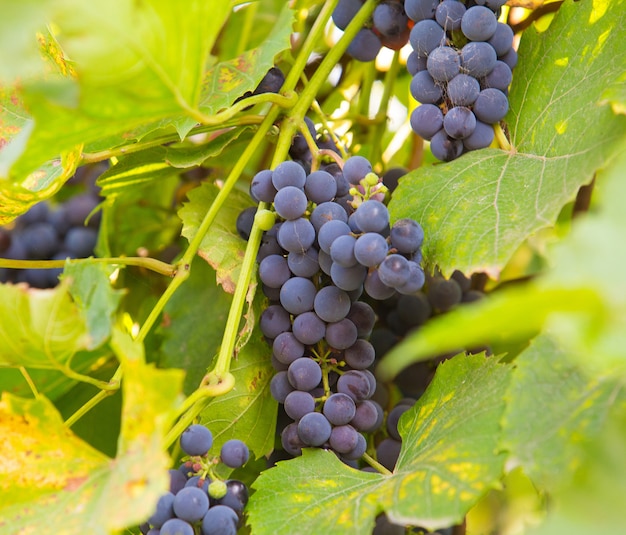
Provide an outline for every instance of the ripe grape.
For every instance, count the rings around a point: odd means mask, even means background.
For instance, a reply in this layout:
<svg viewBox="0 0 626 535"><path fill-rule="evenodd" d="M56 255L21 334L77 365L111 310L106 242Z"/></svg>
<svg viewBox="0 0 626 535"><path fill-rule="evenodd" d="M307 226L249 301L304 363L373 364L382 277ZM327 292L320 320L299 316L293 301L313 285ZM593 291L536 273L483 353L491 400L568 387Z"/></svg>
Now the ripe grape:
<svg viewBox="0 0 626 535"><path fill-rule="evenodd" d="M459 157L463 151L463 144L461 140L457 140L450 137L443 128L433 136L430 141L430 148L434 156L438 159L444 161L450 161Z"/></svg>
<svg viewBox="0 0 626 535"><path fill-rule="evenodd" d="M357 13L364 3L360 0L340 0L333 12L332 17L334 23L339 29L344 30Z"/></svg>
<svg viewBox="0 0 626 535"><path fill-rule="evenodd" d="M369 397L371 386L369 379L362 370L350 370L340 376L337 382L337 391L345 394L351 397L355 401L361 401L366 399Z"/></svg>
<svg viewBox="0 0 626 535"><path fill-rule="evenodd" d="M323 202L325 203L318 204L311 214L310 221L316 232L328 221L335 220L339 220L345 223L348 221L348 215L343 207L342 207L335 202Z"/></svg>
<svg viewBox="0 0 626 535"><path fill-rule="evenodd" d="M354 400L348 395L341 393L332 393L324 403L323 409L323 413L330 423L334 425L344 425L349 423L354 417L356 413L356 406Z"/></svg>
<svg viewBox="0 0 626 535"><path fill-rule="evenodd" d="M315 230L312 224L306 218L300 218L293 220L289 220L282 223L279 229L277 238L279 243L282 248L289 252L304 252L312 246L315 240Z"/></svg>
<svg viewBox="0 0 626 535"><path fill-rule="evenodd" d="M423 19L433 19L439 0L405 0L404 4L405 11L410 19L417 22Z"/></svg>
<svg viewBox="0 0 626 535"><path fill-rule="evenodd" d="M208 511L202 520L202 535L236 535L237 531L237 527L239 519L235 511L229 507L222 505L213 505Z"/></svg>
<svg viewBox="0 0 626 535"><path fill-rule="evenodd" d="M351 42L347 49L347 53L355 59L359 61L366 62L373 61L382 47L381 39L369 28L362 28L359 31Z"/></svg>
<svg viewBox="0 0 626 535"><path fill-rule="evenodd" d="M304 190L309 200L317 204L330 201L334 198L337 193L337 181L334 176L324 170L319 170L311 173L307 176Z"/></svg>
<svg viewBox="0 0 626 535"><path fill-rule="evenodd" d="M462 141L464 146L467 150L474 150L487 147L491 144L494 138L494 131L492 125L486 124L479 120L476 121L476 126L473 133Z"/></svg>
<svg viewBox="0 0 626 535"><path fill-rule="evenodd" d="M285 161L276 166L272 173L272 182L277 191L287 186L293 186L302 189L304 188L306 180L306 173L303 167L297 163L292 161Z"/></svg>
<svg viewBox="0 0 626 535"><path fill-rule="evenodd" d="M176 518L172 518L174 519L167 520L160 529L159 535L194 535L194 530L192 526L187 522L183 520Z"/></svg>
<svg viewBox="0 0 626 535"><path fill-rule="evenodd" d="M443 91L441 86L437 84L427 70L416 72L410 83L410 92L415 99L422 104L430 103L431 104L437 104L441 102L443 98Z"/></svg>
<svg viewBox="0 0 626 535"><path fill-rule="evenodd" d="M318 258L318 250L312 247L303 252L290 252L287 257L288 266L293 275L308 278L313 277L320 269Z"/></svg>
<svg viewBox="0 0 626 535"><path fill-rule="evenodd" d="M272 347L273 354L279 362L288 365L304 355L305 348L302 342L297 339L293 332L282 332L274 339Z"/></svg>
<svg viewBox="0 0 626 535"><path fill-rule="evenodd" d="M427 60L427 69L433 80L440 82L446 82L452 79L459 73L461 65L461 60L457 50L448 46L439 46L431 51Z"/></svg>
<svg viewBox="0 0 626 535"><path fill-rule="evenodd" d="M480 91L480 84L475 78L466 74L459 74L448 82L447 89L449 99L454 106L468 106L474 103Z"/></svg>
<svg viewBox="0 0 626 535"><path fill-rule="evenodd" d="M354 246L354 255L356 260L362 265L368 267L372 267L377 265L384 260L388 251L388 245L386 239L381 235L375 232L366 232L357 239Z"/></svg>
<svg viewBox="0 0 626 535"><path fill-rule="evenodd" d="M332 220L323 224L318 231L317 239L320 249L330 255L330 249L332 244L337 237L344 235L348 235L352 232L349 226L346 222L339 220Z"/></svg>
<svg viewBox="0 0 626 535"><path fill-rule="evenodd" d="M496 52L491 45L485 42L470 42L463 47L460 51L462 68L468 74L476 78L481 78L489 74L494 67L497 60Z"/></svg>
<svg viewBox="0 0 626 535"><path fill-rule="evenodd" d="M496 31L498 23L495 14L487 7L478 5L468 8L462 17L461 24L461 29L464 35L472 41L486 41L492 37Z"/></svg>
<svg viewBox="0 0 626 535"><path fill-rule="evenodd" d="M307 414L315 410L315 398L308 392L298 390L294 390L287 395L284 402L284 409L288 416L294 420L297 421Z"/></svg>
<svg viewBox="0 0 626 535"><path fill-rule="evenodd" d="M276 254L267 256L259 263L258 274L261 281L270 288L281 288L291 277L291 272L288 265L287 259L281 255Z"/></svg>
<svg viewBox="0 0 626 535"><path fill-rule="evenodd" d="M244 465L248 461L249 455L249 450L246 444L240 440L236 439L232 439L225 442L221 448L220 457L221 461L227 466L234 468L238 468Z"/></svg>
<svg viewBox="0 0 626 535"><path fill-rule="evenodd" d="M343 169L343 174L347 181L352 184L358 184L368 174L372 172L372 168L370 162L365 158L361 156L352 156L345 161Z"/></svg>
<svg viewBox="0 0 626 535"><path fill-rule="evenodd" d="M411 31L409 39L412 47L417 53L424 55L430 54L435 48L445 43L445 33L441 26L436 21L427 19L418 21Z"/></svg>
<svg viewBox="0 0 626 535"><path fill-rule="evenodd" d="M461 21L466 9L465 5L457 0L444 0L436 7L435 18L439 25L448 32L455 31L461 29Z"/></svg>
<svg viewBox="0 0 626 535"><path fill-rule="evenodd" d="M318 316L315 312L309 311L298 315L294 318L292 327L293 335L301 342L306 345L313 345L320 341L324 338L326 330L326 325Z"/></svg>
<svg viewBox="0 0 626 535"><path fill-rule="evenodd" d="M492 88L486 88L479 93L473 108L476 118L485 123L493 124L503 119L508 111L508 100L505 94L500 90Z"/></svg>
<svg viewBox="0 0 626 535"><path fill-rule="evenodd" d="M291 321L289 313L280 305L271 305L262 311L259 321L259 326L262 333L269 339L273 339L282 333L290 330L291 326Z"/></svg>
<svg viewBox="0 0 626 535"><path fill-rule="evenodd" d="M443 114L440 108L433 104L427 103L420 105L413 110L410 119L411 128L416 133L426 140L430 140L434 134L440 130L443 126Z"/></svg>
<svg viewBox="0 0 626 535"><path fill-rule="evenodd" d="M197 455L201 456L206 455L213 443L212 433L205 426L198 424L191 424L182 434L180 438L180 445L182 450L188 455L194 456Z"/></svg>
<svg viewBox="0 0 626 535"><path fill-rule="evenodd" d="M336 322L345 318L349 312L351 307L351 302L347 293L336 286L326 286L318 291L314 300L314 309L316 314L325 322Z"/></svg>
<svg viewBox="0 0 626 535"><path fill-rule="evenodd" d="M355 449L358 443L358 439L359 433L351 425L339 425L334 427L333 426L329 439L330 446L336 452L345 454Z"/></svg>
<svg viewBox="0 0 626 535"><path fill-rule="evenodd" d="M424 232L421 226L414 220L407 218L403 218L395 222L391 228L390 233L390 238L391 246L401 253L405 253L410 254L416 252L422 245L424 238Z"/></svg>
<svg viewBox="0 0 626 535"><path fill-rule="evenodd" d="M330 275L333 282L336 286L345 291L353 291L358 289L363 283L367 274L367 270L365 267L358 264L354 266L347 268L333 262L330 267Z"/></svg>
<svg viewBox="0 0 626 535"><path fill-rule="evenodd" d="M174 498L173 503L173 509L176 516L180 519L188 522L193 523L201 519L206 513L209 507L209 499L207 493L196 487L185 487L178 492Z"/></svg>
<svg viewBox="0 0 626 535"><path fill-rule="evenodd" d="M308 200L306 195L303 190L294 186L287 186L280 189L276 194L274 200L274 208L277 214L284 219L293 220L303 216L307 208Z"/></svg>
<svg viewBox="0 0 626 535"><path fill-rule="evenodd" d="M498 22L497 27L493 35L487 41L494 49L498 57L502 56L510 50L513 44L514 34L512 28L507 24Z"/></svg>
<svg viewBox="0 0 626 535"><path fill-rule="evenodd" d="M446 132L451 138L458 139L463 139L471 135L476 125L476 117L472 111L466 107L458 106L450 109L444 118L443 124Z"/></svg>
<svg viewBox="0 0 626 535"><path fill-rule="evenodd" d="M265 169L257 173L253 178L250 185L250 196L257 202L261 201L271 203L273 201L277 191L272 181L272 170Z"/></svg>
<svg viewBox="0 0 626 535"><path fill-rule="evenodd" d="M373 346L367 340L357 339L354 344L344 351L344 359L349 366L354 369L361 370L369 368L375 362L375 351Z"/></svg>
<svg viewBox="0 0 626 535"><path fill-rule="evenodd" d="M325 339L330 346L338 350L346 349L354 344L357 338L357 328L349 319L345 318L336 322L328 323L326 327Z"/></svg>
<svg viewBox="0 0 626 535"><path fill-rule="evenodd" d="M290 383L296 390L309 391L315 388L320 382L322 378L322 373L318 364L312 359L308 357L303 357L297 359L289 365L287 372L287 376Z"/></svg>
<svg viewBox="0 0 626 535"><path fill-rule="evenodd" d="M315 412L311 412L301 418L297 425L297 430L299 438L301 439L303 443L309 446L322 446L330 437L332 429L331 425L327 419L323 414Z"/></svg>
<svg viewBox="0 0 626 535"><path fill-rule="evenodd" d="M355 256L355 250L356 238L351 235L342 235L333 240L329 253L332 260L341 266L348 268L357 265L357 260Z"/></svg>
<svg viewBox="0 0 626 535"><path fill-rule="evenodd" d="M355 221L362 232L375 232L379 233L384 231L389 225L389 213L387 207L380 201L370 199L362 203L355 212Z"/></svg>
<svg viewBox="0 0 626 535"><path fill-rule="evenodd" d="M174 513L173 504L175 496L172 492L167 492L160 497L157 503L155 512L149 517L148 522L151 525L156 528L161 528L166 521L174 517Z"/></svg>

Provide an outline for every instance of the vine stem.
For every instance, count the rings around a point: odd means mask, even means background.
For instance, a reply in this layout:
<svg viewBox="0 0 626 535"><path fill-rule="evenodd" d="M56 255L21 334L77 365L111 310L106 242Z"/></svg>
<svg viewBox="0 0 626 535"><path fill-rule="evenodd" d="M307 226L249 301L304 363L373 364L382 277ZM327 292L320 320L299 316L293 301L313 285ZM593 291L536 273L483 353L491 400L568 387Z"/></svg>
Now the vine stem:
<svg viewBox="0 0 626 535"><path fill-rule="evenodd" d="M390 67L385 76L383 93L378 111L376 115L376 125L372 133L370 144L372 148L371 161L375 162L379 161L380 155L382 151L382 139L386 126L388 108L400 67L400 51L395 51Z"/></svg>
<svg viewBox="0 0 626 535"><path fill-rule="evenodd" d="M124 265L142 267L170 277L174 276L176 272L176 267L156 259L145 257L122 257L100 258L89 257L84 259L71 259L71 264L88 263L101 263L115 265ZM66 265L66 260L12 260L0 258L0 267L21 269L36 268L62 268Z"/></svg>
<svg viewBox="0 0 626 535"><path fill-rule="evenodd" d="M374 468L379 472L384 475L390 476L393 473L365 452L362 457L368 464Z"/></svg>

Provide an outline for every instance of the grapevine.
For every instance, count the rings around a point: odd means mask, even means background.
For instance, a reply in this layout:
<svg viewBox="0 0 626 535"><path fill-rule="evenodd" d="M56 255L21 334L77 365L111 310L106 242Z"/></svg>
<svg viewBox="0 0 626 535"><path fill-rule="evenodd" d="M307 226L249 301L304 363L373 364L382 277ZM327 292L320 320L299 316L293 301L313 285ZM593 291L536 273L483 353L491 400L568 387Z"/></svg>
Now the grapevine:
<svg viewBox="0 0 626 535"><path fill-rule="evenodd" d="M623 74L626 70L626 0L608 2L488 0L261 0L247 2L51 1L39 9L17 3L0 20L0 310L0 533L179 535L501 534L618 533L626 529L614 497L623 495L626 407L624 389L626 290L619 267L626 261L623 214L626 126Z"/></svg>

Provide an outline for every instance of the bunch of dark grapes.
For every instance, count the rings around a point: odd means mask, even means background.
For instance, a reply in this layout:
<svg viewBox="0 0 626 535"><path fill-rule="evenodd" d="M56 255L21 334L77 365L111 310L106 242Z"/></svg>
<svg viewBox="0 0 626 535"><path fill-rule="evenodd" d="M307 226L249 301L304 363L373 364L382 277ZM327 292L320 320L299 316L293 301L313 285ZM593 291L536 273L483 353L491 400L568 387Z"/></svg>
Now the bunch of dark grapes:
<svg viewBox="0 0 626 535"><path fill-rule="evenodd" d="M407 68L413 77L410 87L412 95L421 104L412 112L411 125L416 133L430 142L431 151L436 158L445 161L456 159L464 152L488 147L494 139L493 125L502 120L508 111L508 88L512 80L512 71L517 61L517 54L513 46L513 32L507 24L498 22L497 15L505 0L406 0L405 7L408 17L415 22L409 41L413 49L407 61Z"/></svg>
<svg viewBox="0 0 626 535"><path fill-rule="evenodd" d="M348 54L358 61L367 62L374 60L383 46L395 50L402 48L408 41L412 23L405 11L404 0L383 0L376 6L370 21L357 34L347 49ZM364 0L340 0L332 15L333 22L339 29L344 30L352 20L364 3Z"/></svg>
<svg viewBox="0 0 626 535"><path fill-rule="evenodd" d="M218 457L210 456L209 452L213 444L212 433L205 427L195 423L184 431L180 439L180 447L189 456L178 470L170 469L170 490L160 498L155 511L140 528L144 535L235 535L243 522L243 512L248 500L248 489L244 483L235 479L223 480L216 477L216 468L222 465L232 468L238 468L244 465L249 457L249 449L241 440L233 439L225 442Z"/></svg>
<svg viewBox="0 0 626 535"><path fill-rule="evenodd" d="M12 260L64 260L68 258L85 258L92 255L97 241L100 218L100 212L95 210L102 200L99 196L99 189L95 185L95 178L107 167L100 164L80 168L68 182L69 187L77 186L81 192L55 207L46 201L36 204L27 212L16 219L12 227L0 227L0 256ZM58 284L58 277L63 269L16 269L0 268L0 282L27 283L32 287L41 288L52 288Z"/></svg>
<svg viewBox="0 0 626 535"><path fill-rule="evenodd" d="M481 299L484 293L474 287L480 282L480 278L472 279L466 277L458 270L448 279L438 275L428 277L424 289L411 295L400 295L377 304L375 309L379 320L371 336L371 341L376 351L381 357L407 335L423 326L430 318L447 312L460 305ZM433 378L438 364L462 350L450 354L433 356L430 360L416 363L404 369L395 379L394 385L404 397L388 410L385 426L385 433L379 433L375 440L377 460L389 470L393 470L401 448L401 438L397 427L400 416L413 406L426 389ZM489 348L467 348L468 353L490 352Z"/></svg>
<svg viewBox="0 0 626 535"><path fill-rule="evenodd" d="M272 204L279 221L264 236L258 255L260 281L270 304L260 317L260 329L272 347L272 361L277 372L271 382L271 391L291 421L281 432L283 449L291 455L300 455L302 447L323 447L331 449L346 461L356 460L366 452L366 440L363 434L376 430L382 424L382 407L371 398L377 387L371 369L375 359L374 349L367 339L374 325L375 315L371 306L360 299L363 295L376 300L418 291L426 280L420 265L423 232L419 224L409 219L401 219L390 226L389 213L383 201L386 189L365 158L356 156L346 160L343 169L320 170L307 174L303 167L294 161L283 162L274 169L261 171L251 180L250 193L254 200Z"/></svg>

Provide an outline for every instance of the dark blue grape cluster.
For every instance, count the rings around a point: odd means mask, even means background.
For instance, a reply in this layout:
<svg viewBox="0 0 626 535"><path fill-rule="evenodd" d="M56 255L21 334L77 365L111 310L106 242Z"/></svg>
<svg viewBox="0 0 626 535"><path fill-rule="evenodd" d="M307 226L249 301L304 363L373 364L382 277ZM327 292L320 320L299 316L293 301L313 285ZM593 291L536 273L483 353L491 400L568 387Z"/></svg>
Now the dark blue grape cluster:
<svg viewBox="0 0 626 535"><path fill-rule="evenodd" d="M364 434L374 431L382 424L382 407L371 399L376 389L376 381L370 369L374 363L375 351L367 339L374 325L375 317L372 307L359 298L386 299L398 294L412 294L422 287L426 276L420 266L423 229L411 219L401 219L390 225L389 213L383 201L386 189L365 158L357 156L346 159L343 169L313 171L309 175L299 163L285 161L272 170L262 170L251 181L250 192L254 200L270 203L279 219L273 228L265 233L258 255L258 275L270 304L260 317L260 329L272 347L272 361L277 372L271 382L271 391L291 421L281 432L282 447L291 455L299 455L303 447L327 447L348 461L360 458L367 448Z"/></svg>
<svg viewBox="0 0 626 535"><path fill-rule="evenodd" d="M451 161L468 151L488 147L494 139L493 125L502 120L508 111L508 88L512 80L512 70L517 62L517 54L513 46L513 32L509 25L497 21L497 14L505 0L406 0L405 7L407 14L415 23L410 33L409 41L413 49L407 61L407 68L413 77L410 87L412 95L421 104L413 112L410 119L413 130L429 142L432 153L438 160Z"/></svg>
<svg viewBox="0 0 626 535"><path fill-rule="evenodd" d="M170 490L160 498L155 511L141 528L143 535L235 535L243 522L243 513L248 500L248 490L245 484L238 480L232 479L223 480L216 476L216 468L222 465L232 468L239 468L247 462L249 457L248 447L241 440L233 439L224 443L218 457L208 456L213 443L213 435L204 425L194 424L187 428L180 437L180 447L188 456L178 470L174 469L170 470Z"/></svg>
<svg viewBox="0 0 626 535"><path fill-rule="evenodd" d="M359 31L347 49L347 53L356 60L364 62L373 61L383 46L396 51L402 48L408 41L412 23L407 16L404 6L404 0L383 0L376 7L368 24ZM365 2L361 0L340 0L332 15L333 22L340 29L344 31Z"/></svg>
<svg viewBox="0 0 626 535"><path fill-rule="evenodd" d="M412 331L421 327L432 317L447 312L460 305L478 300L484 296L483 292L475 288L472 279L466 277L459 271L455 271L448 280L440 275L428 276L423 290L410 295L400 295L376 304L375 309L378 320L370 339L378 355L382 356ZM457 352L449 355L439 355L427 361L415 363L403 370L394 381L394 386L404 397L388 410L385 426L386 432L375 437L376 453L377 460L389 470L393 470L401 448L401 439L398 429L398 422L401 415L414 405L415 401L421 396L434 376L438 364ZM468 348L469 353L475 353L485 350L489 353L489 348Z"/></svg>
<svg viewBox="0 0 626 535"><path fill-rule="evenodd" d="M74 188L78 192L60 205L54 206L46 201L35 204L29 211L17 218L11 227L0 227L0 256L12 260L64 260L68 258L85 258L93 255L98 235L101 213L95 209L103 201L99 196L99 189L95 185L95 180L106 168L105 164L82 166L68 182L68 189ZM0 282L27 283L32 287L45 289L55 287L62 269L16 269L0 268Z"/></svg>

